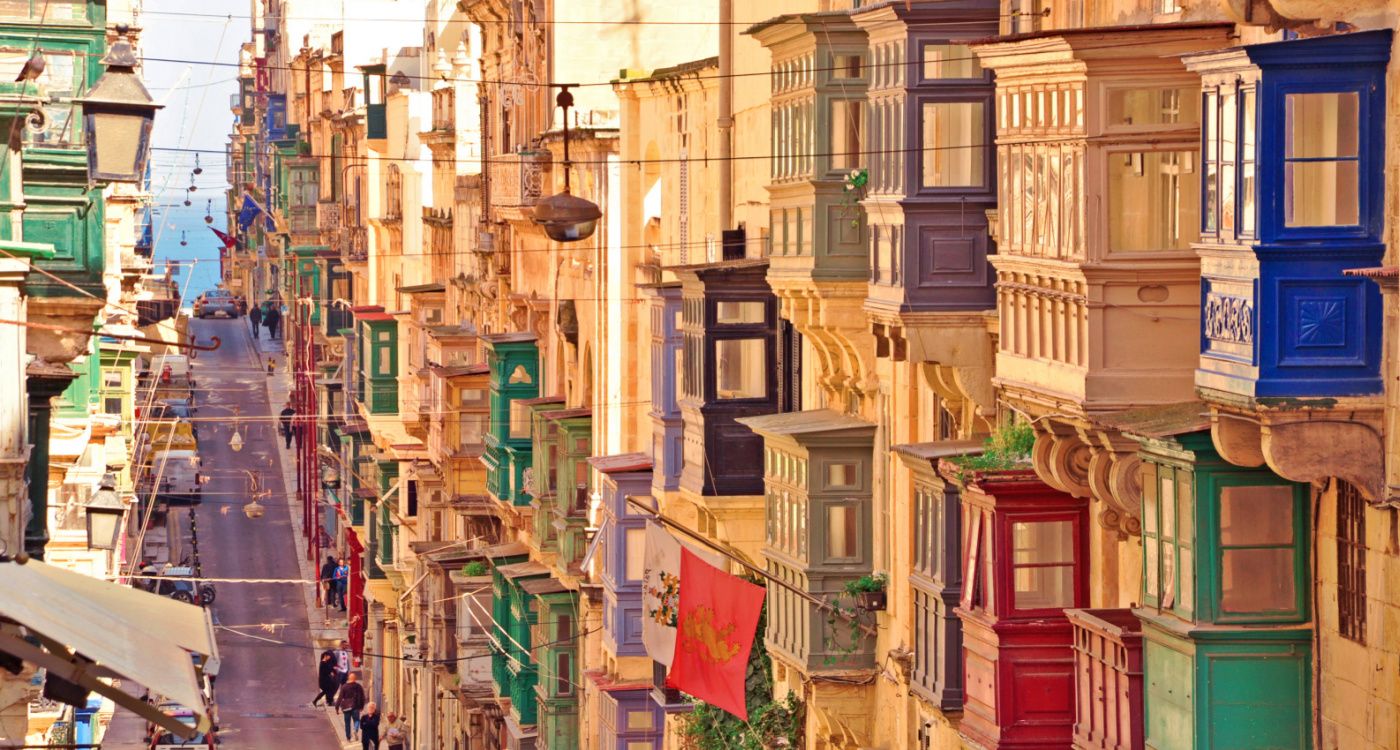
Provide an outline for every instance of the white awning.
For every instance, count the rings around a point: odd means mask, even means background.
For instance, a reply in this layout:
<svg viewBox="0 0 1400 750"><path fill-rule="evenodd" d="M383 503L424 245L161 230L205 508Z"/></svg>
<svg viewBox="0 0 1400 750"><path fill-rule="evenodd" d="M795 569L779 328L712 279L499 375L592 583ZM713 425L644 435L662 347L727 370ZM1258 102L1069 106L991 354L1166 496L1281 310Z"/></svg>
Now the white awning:
<svg viewBox="0 0 1400 750"><path fill-rule="evenodd" d="M200 608L35 561L24 564L0 562L0 616L25 628L24 634L13 624L0 624L0 649L99 694L181 736L191 736L195 730L206 731L210 722L190 650L218 664L208 613ZM98 678L123 678L147 688L150 692L193 710L198 718L197 727L186 725L135 696ZM25 638L26 634L41 642L43 649Z"/></svg>

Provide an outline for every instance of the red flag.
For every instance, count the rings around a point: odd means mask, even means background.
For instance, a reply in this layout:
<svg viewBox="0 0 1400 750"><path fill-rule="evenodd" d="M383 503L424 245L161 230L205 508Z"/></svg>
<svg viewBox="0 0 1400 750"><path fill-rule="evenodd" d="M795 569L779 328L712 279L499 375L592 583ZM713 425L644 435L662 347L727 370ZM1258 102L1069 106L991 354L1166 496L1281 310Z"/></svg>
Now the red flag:
<svg viewBox="0 0 1400 750"><path fill-rule="evenodd" d="M729 574L707 563L688 549L681 548L681 579L676 647L667 684L725 710L745 721L748 717L745 696L745 681L747 665L761 612L765 589Z"/></svg>
<svg viewBox="0 0 1400 750"><path fill-rule="evenodd" d="M237 243L237 241L234 237L211 226L209 229L223 242L226 249L231 249L235 247Z"/></svg>

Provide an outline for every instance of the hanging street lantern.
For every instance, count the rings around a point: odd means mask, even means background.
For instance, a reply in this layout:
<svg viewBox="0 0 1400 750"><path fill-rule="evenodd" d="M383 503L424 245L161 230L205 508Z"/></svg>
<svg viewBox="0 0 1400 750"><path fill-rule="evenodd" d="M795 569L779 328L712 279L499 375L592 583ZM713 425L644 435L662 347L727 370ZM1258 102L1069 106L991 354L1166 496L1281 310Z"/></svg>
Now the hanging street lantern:
<svg viewBox="0 0 1400 750"><path fill-rule="evenodd" d="M547 236L558 242L573 242L588 239L594 232L602 211L595 203L571 194L570 177L569 126L568 120L569 109L573 104L573 97L569 90L574 84L556 84L561 89L556 98L556 104L563 109L563 152L564 188L562 192L539 201L533 211L534 222L542 226Z"/></svg>
<svg viewBox="0 0 1400 750"><path fill-rule="evenodd" d="M266 508L255 499L242 507L246 517L250 519L257 519L263 516Z"/></svg>
<svg viewBox="0 0 1400 750"><path fill-rule="evenodd" d="M82 107L88 158L88 172L90 181L139 183L145 178L150 152L150 139L155 112L163 106L155 103L135 69L140 62L126 35L126 27L118 25L118 37L102 60L107 69L85 96L73 100Z"/></svg>
<svg viewBox="0 0 1400 750"><path fill-rule="evenodd" d="M115 489L115 477L109 473L103 476L100 487L91 500L85 507L87 540L89 549L100 550L113 550L117 548L121 532L121 521L125 511L125 506L118 496Z"/></svg>
<svg viewBox="0 0 1400 750"><path fill-rule="evenodd" d="M341 482L340 473L336 467L330 466L326 466L322 469L321 478L322 486L326 489L331 490L335 490L339 488Z"/></svg>
<svg viewBox="0 0 1400 750"><path fill-rule="evenodd" d="M239 452L243 449L244 442L242 437L235 427L235 430L229 441L229 448L235 452Z"/></svg>

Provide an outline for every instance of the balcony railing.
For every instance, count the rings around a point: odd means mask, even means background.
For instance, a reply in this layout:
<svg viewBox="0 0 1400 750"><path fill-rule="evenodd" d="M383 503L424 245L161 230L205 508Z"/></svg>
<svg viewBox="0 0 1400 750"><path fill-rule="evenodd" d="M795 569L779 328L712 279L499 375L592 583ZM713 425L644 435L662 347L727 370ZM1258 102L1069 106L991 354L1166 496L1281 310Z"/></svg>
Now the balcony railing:
<svg viewBox="0 0 1400 750"><path fill-rule="evenodd" d="M354 261L363 261L367 259L368 251L368 240L367 229L362 226L351 226L342 228L342 253L347 260Z"/></svg>
<svg viewBox="0 0 1400 750"><path fill-rule="evenodd" d="M1069 609L1064 611L1072 626L1075 661L1076 714L1073 732L1073 747L1077 750L1137 750L1143 747L1143 652L1140 620L1128 609Z"/></svg>
<svg viewBox="0 0 1400 750"><path fill-rule="evenodd" d="M531 207L545 195L545 176L550 166L551 158L547 151L494 157L490 160L490 200L493 207Z"/></svg>
<svg viewBox="0 0 1400 750"><path fill-rule="evenodd" d="M342 207L338 202L328 201L315 204L315 227L307 231L318 231L329 233L340 232L342 225ZM297 231L294 224L293 231Z"/></svg>

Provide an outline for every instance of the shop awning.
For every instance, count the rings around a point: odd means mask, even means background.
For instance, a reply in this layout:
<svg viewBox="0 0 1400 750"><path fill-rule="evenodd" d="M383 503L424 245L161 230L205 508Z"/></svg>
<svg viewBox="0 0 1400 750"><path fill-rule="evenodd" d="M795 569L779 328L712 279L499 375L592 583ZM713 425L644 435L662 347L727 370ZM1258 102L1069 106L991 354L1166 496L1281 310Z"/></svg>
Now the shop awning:
<svg viewBox="0 0 1400 750"><path fill-rule="evenodd" d="M0 649L109 699L180 737L208 729L210 722L192 656L201 656L209 673L217 672L218 660L209 614L200 608L35 561L21 565L12 561L0 564ZM199 720L194 728L160 711L154 706L100 678L117 678L137 683L155 694L192 710Z"/></svg>

